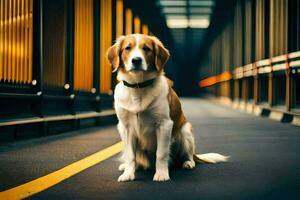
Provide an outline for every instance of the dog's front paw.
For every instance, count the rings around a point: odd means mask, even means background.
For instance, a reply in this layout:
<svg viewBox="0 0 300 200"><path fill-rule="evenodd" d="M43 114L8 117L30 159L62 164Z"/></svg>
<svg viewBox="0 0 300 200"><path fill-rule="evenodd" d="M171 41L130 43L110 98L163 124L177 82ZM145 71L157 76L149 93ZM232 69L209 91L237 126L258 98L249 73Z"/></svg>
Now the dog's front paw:
<svg viewBox="0 0 300 200"><path fill-rule="evenodd" d="M193 169L195 166L195 162L192 160L188 160L184 162L182 167L185 169Z"/></svg>
<svg viewBox="0 0 300 200"><path fill-rule="evenodd" d="M162 170L160 171L156 171L155 175L154 176L153 181L157 181L159 182L171 180L170 179L168 170Z"/></svg>
<svg viewBox="0 0 300 200"><path fill-rule="evenodd" d="M120 177L119 175L118 182L122 182L131 181L135 179L135 177L134 173L128 173L124 172Z"/></svg>
<svg viewBox="0 0 300 200"><path fill-rule="evenodd" d="M123 163L119 165L118 170L120 171L124 171L126 167L126 165L127 164Z"/></svg>

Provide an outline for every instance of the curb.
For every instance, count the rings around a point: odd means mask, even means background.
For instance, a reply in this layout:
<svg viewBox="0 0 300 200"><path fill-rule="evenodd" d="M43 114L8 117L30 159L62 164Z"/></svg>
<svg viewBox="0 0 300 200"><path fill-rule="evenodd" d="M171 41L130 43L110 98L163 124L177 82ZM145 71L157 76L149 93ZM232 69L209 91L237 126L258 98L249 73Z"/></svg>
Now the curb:
<svg viewBox="0 0 300 200"><path fill-rule="evenodd" d="M224 97L216 97L208 96L207 98L210 100L221 104L238 110L244 112L255 115L256 116L268 117L270 119L282 122L283 123L289 123L296 126L300 126L300 116L296 115L291 114L293 113L288 113L284 111L279 110L275 110L271 108L265 107L258 105L253 105L252 103L248 103L234 100L233 102L230 98Z"/></svg>

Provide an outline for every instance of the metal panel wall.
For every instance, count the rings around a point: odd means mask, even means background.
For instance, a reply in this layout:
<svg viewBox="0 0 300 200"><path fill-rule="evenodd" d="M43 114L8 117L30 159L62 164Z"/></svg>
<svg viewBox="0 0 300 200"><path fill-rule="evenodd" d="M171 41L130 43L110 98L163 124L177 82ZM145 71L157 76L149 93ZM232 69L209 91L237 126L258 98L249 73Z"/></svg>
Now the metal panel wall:
<svg viewBox="0 0 300 200"><path fill-rule="evenodd" d="M33 0L2 0L0 4L0 23L1 21L0 30L0 82L4 83L15 84L27 84L31 83L32 79L32 52L33 44L32 46L33 28L32 18L33 16Z"/></svg>
<svg viewBox="0 0 300 200"><path fill-rule="evenodd" d="M235 6L234 21L234 54L234 65L235 67L243 65L243 61L242 57L243 53L243 37L242 33L243 29L242 5L241 1L238 1L236 7Z"/></svg>
<svg viewBox="0 0 300 200"><path fill-rule="evenodd" d="M112 1L110 0L101 0L101 6L100 4L101 9L100 14L101 14L100 21L100 27L101 32L100 41L100 59L101 57L100 66L101 66L100 73L100 92L103 94L111 94L112 92L112 71L111 67L106 58L106 53L107 49L111 46L112 42L112 33L111 35L112 29Z"/></svg>
<svg viewBox="0 0 300 200"><path fill-rule="evenodd" d="M270 0L270 32L269 30L270 45L269 47L270 57L272 57L287 53L287 41L288 21L288 17L287 13L288 5L288 1L276 0Z"/></svg>
<svg viewBox="0 0 300 200"><path fill-rule="evenodd" d="M300 26L299 20L300 12L299 1L295 0L237 0L234 7L228 13L234 13L233 19L224 20L224 25L220 26L220 32L213 36L208 57L208 61L203 67L202 72L206 73L203 80L199 82L200 87L206 87L215 94L228 97L234 90L234 95L235 105L252 112L255 106L261 106L265 108L276 109L286 112L299 114L299 99L300 93L298 89L300 66L299 62L300 54L299 50ZM234 56L234 70L227 67L228 63L227 57ZM227 73L231 75L228 79L222 77ZM233 23L233 34L228 30ZM230 45L234 47L233 51L227 50ZM231 35L234 38L231 40L227 34ZM234 87L230 83L234 82ZM219 41L221 36L222 42Z"/></svg>
<svg viewBox="0 0 300 200"><path fill-rule="evenodd" d="M141 21L139 17L137 16L135 16L134 19L134 33L141 33Z"/></svg>
<svg viewBox="0 0 300 200"><path fill-rule="evenodd" d="M75 0L75 12L74 41L74 89L80 91L90 91L93 87L93 0Z"/></svg>
<svg viewBox="0 0 300 200"><path fill-rule="evenodd" d="M255 40L255 61L263 59L267 57L266 52L266 42L265 42L268 38L267 32L266 21L266 1L258 0L256 0L255 5L256 3L256 15L255 26L256 32L255 30L256 35Z"/></svg>
<svg viewBox="0 0 300 200"><path fill-rule="evenodd" d="M148 35L149 33L149 27L147 25L143 24L142 27L142 33Z"/></svg>
<svg viewBox="0 0 300 200"><path fill-rule="evenodd" d="M128 34L131 34L133 29L133 14L131 9L127 8L125 12L125 19L126 27L125 25L126 29L125 31L126 35Z"/></svg>
<svg viewBox="0 0 300 200"><path fill-rule="evenodd" d="M65 83L65 78L66 48L66 28L67 6L67 0L44 0L44 7L45 7L44 11L43 36L44 34L43 40L44 50L43 48L44 68L43 78L45 85L52 86L59 86L63 87Z"/></svg>
<svg viewBox="0 0 300 200"><path fill-rule="evenodd" d="M244 21L244 30L243 28L244 34L244 56L244 64L248 64L253 62L253 56L252 54L253 50L252 46L253 40L254 31L255 32L253 28L253 23L252 19L254 6L253 7L254 2L252 0L248 0L246 1L245 2L245 11L244 16L245 14Z"/></svg>
<svg viewBox="0 0 300 200"><path fill-rule="evenodd" d="M123 10L124 5L123 4L123 0L117 0L116 3L116 36L117 38L124 34L123 30L123 19L124 15Z"/></svg>

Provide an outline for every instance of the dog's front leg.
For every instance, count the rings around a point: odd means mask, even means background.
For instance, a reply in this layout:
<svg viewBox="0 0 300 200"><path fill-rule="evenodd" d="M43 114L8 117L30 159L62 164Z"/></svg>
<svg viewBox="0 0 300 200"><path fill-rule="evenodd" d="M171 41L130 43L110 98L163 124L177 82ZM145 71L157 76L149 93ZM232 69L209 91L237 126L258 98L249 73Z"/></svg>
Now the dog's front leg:
<svg viewBox="0 0 300 200"><path fill-rule="evenodd" d="M135 153L136 143L136 139L133 133L133 130L128 127L123 126L123 124L119 122L118 127L122 140L124 145L123 158L125 162L122 164L124 168L124 172L123 173L118 179L119 182L130 181L135 179Z"/></svg>
<svg viewBox="0 0 300 200"><path fill-rule="evenodd" d="M169 119L161 121L163 122L159 125L156 135L157 133L157 141L156 162L156 172L153 179L155 181L166 181L170 179L169 174L168 161L169 163L171 137L173 125L173 121Z"/></svg>

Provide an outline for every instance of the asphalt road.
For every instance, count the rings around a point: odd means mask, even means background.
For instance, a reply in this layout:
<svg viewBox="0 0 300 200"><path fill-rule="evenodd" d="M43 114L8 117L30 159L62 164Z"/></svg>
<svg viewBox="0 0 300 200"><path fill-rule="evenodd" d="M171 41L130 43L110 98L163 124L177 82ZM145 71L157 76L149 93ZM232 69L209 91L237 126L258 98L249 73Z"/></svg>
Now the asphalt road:
<svg viewBox="0 0 300 200"><path fill-rule="evenodd" d="M117 159L118 155L112 157L77 174L54 186L30 197L30 199L153 199L250 199L300 199L300 127L282 123L244 113L201 99L182 99L184 110L189 120L194 126L197 148L197 153L216 152L232 156L228 163L214 164L199 164L191 171L180 169L172 169L170 173L171 181L162 183L152 182L154 171L137 171L136 180L132 182L120 183L116 181L120 173L117 169L119 163ZM0 146L0 191L6 190L54 171L118 142L119 138L115 126L107 127L86 129L61 135L53 136L8 144Z"/></svg>

